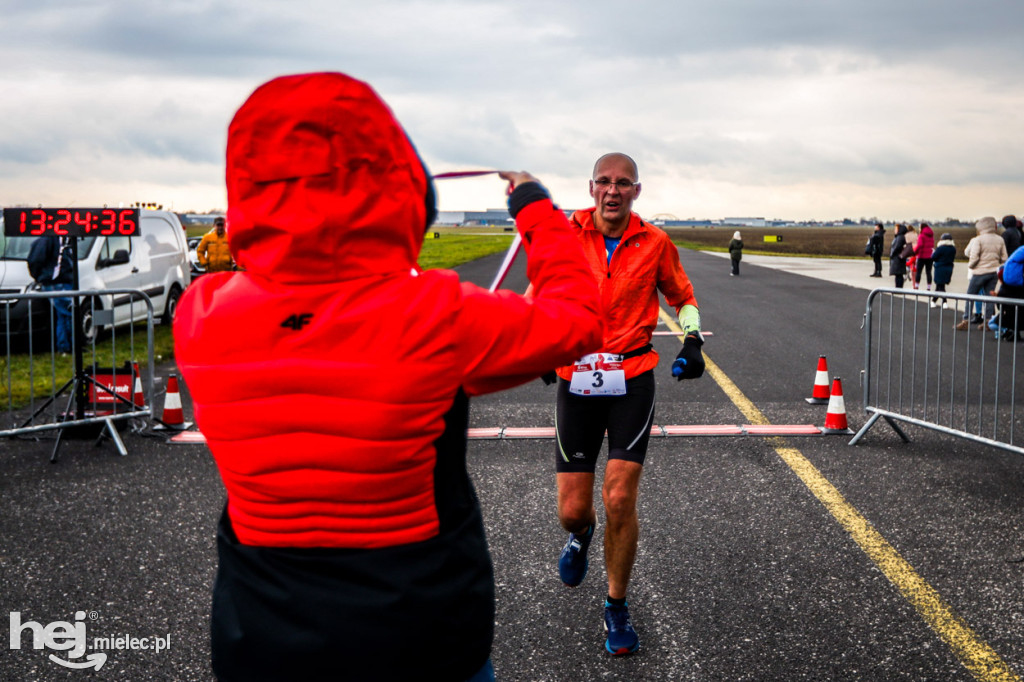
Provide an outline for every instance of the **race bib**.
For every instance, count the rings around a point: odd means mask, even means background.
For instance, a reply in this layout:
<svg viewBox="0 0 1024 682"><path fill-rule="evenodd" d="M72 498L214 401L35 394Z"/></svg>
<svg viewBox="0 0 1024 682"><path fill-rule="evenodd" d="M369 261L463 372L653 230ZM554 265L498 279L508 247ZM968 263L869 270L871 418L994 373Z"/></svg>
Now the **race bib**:
<svg viewBox="0 0 1024 682"><path fill-rule="evenodd" d="M603 353L593 353L585 356L574 363L569 389L571 393L583 396L599 396L626 395L626 386L625 373L622 367L622 356L617 354Z"/></svg>

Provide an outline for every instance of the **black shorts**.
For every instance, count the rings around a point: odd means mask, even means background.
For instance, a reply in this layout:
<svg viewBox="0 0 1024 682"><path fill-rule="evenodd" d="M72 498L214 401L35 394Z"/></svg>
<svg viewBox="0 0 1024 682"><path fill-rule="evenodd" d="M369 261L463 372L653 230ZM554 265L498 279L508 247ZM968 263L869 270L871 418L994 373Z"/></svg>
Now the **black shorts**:
<svg viewBox="0 0 1024 682"><path fill-rule="evenodd" d="M654 419L655 383L653 369L626 381L626 394L621 396L579 396L569 392L569 383L559 377L557 391L556 436L556 472L594 472L606 429L608 434L609 459L622 459L643 464Z"/></svg>

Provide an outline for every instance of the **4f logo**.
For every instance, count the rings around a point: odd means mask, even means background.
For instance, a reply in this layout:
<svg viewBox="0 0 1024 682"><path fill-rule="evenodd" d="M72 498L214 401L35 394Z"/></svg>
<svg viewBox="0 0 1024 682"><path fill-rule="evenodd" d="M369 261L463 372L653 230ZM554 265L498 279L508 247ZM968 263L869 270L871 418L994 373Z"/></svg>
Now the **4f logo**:
<svg viewBox="0 0 1024 682"><path fill-rule="evenodd" d="M280 325L281 327L293 330L294 331L299 331L311 322L313 315L312 313L304 313L302 314L294 314L285 319Z"/></svg>

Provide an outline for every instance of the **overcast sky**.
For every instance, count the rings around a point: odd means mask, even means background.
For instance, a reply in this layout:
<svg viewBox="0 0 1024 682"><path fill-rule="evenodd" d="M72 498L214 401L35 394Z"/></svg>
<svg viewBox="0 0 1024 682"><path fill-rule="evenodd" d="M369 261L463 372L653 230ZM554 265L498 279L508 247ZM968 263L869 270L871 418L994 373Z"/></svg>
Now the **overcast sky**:
<svg viewBox="0 0 1024 682"><path fill-rule="evenodd" d="M542 179L563 208L591 205L586 183L597 155L621 150L638 160L643 188L635 207L643 216L813 218L965 219L1024 212L1024 77L1024 3L1013 0L620 0L492 2L488 0L108 0L0 0L0 93L0 204L88 205L153 200L183 211L224 208L223 161L227 126L235 110L258 85L280 74L337 70L370 82L396 112L433 172L482 168L527 169ZM504 205L503 186L492 177L439 183L441 210L473 210Z"/></svg>

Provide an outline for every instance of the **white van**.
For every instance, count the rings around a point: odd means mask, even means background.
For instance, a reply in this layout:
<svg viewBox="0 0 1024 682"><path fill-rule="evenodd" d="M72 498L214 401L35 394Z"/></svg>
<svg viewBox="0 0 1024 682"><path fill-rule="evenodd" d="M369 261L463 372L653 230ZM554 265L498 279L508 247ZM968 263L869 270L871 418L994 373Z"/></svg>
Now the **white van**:
<svg viewBox="0 0 1024 682"><path fill-rule="evenodd" d="M131 237L119 235L82 237L77 240L79 283L79 290L131 289L141 291L150 297L158 321L167 325L171 322L180 297L191 280L185 233L176 214L166 211L141 209L138 235ZM24 236L8 237L0 230L3 246L0 255L0 342L5 331L14 336L28 335L29 307L26 300L3 299L3 294L22 294L34 289L34 282L29 273L26 260L35 237ZM110 328L110 314L94 315L96 309L113 309L113 324L118 326L146 319L146 307L137 297L133 304L130 296L101 296L82 300L82 336L90 342L98 330ZM49 307L36 301L32 308L33 334L48 335Z"/></svg>

